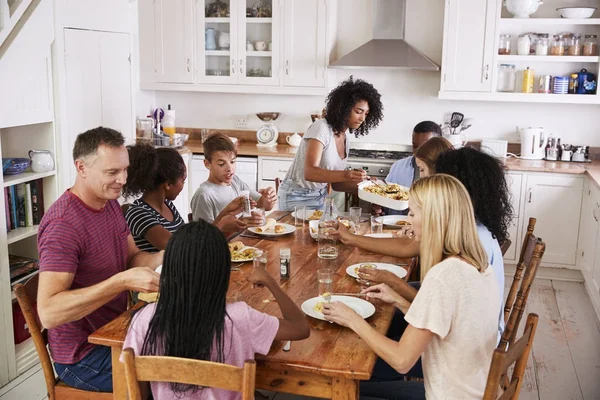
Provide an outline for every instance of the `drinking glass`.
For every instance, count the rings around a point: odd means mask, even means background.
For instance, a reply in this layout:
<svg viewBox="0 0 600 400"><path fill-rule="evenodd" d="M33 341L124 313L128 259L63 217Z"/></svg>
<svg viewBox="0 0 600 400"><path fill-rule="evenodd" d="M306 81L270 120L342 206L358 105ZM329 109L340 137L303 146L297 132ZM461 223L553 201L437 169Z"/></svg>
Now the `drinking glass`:
<svg viewBox="0 0 600 400"><path fill-rule="evenodd" d="M306 207L304 206L303 206L298 205L294 206L294 217L295 215L294 222L295 226L302 226L304 225L304 221L306 218Z"/></svg>
<svg viewBox="0 0 600 400"><path fill-rule="evenodd" d="M318 293L321 297L325 294L327 295L323 297L330 297L332 291L332 287L334 272L334 270L330 269L319 269L317 272L319 285L318 289Z"/></svg>
<svg viewBox="0 0 600 400"><path fill-rule="evenodd" d="M255 252L253 260L253 267L254 269L261 268L266 270L268 261L267 252L263 250L258 250L258 248Z"/></svg>
<svg viewBox="0 0 600 400"><path fill-rule="evenodd" d="M266 223L266 214L265 209L261 208L256 208L251 211L252 218L253 217L260 216L261 220L258 226L264 226Z"/></svg>
<svg viewBox="0 0 600 400"><path fill-rule="evenodd" d="M371 216L371 233L375 234L379 234L382 233L383 229L383 223L382 219L379 219L382 217L375 216Z"/></svg>
<svg viewBox="0 0 600 400"><path fill-rule="evenodd" d="M360 218L362 213L362 208L360 207L351 207L350 210L350 216L349 214L350 221L352 221L357 228L360 222Z"/></svg>

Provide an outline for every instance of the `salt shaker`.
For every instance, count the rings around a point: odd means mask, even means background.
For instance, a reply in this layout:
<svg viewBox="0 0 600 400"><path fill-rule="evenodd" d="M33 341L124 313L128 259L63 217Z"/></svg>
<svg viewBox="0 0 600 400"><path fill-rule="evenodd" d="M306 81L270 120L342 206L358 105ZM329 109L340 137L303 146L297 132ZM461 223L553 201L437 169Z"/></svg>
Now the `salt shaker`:
<svg viewBox="0 0 600 400"><path fill-rule="evenodd" d="M285 280L289 279L290 275L290 270L291 252L290 248L281 248L280 251L280 279Z"/></svg>

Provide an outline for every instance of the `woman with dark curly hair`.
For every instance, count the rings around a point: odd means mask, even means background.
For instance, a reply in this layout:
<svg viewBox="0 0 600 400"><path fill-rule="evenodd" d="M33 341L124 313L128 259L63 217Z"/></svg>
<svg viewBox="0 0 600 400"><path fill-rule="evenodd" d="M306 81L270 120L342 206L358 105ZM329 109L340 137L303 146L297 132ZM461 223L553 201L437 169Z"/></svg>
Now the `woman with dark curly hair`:
<svg viewBox="0 0 600 400"><path fill-rule="evenodd" d="M293 163L279 189L279 209L284 210L292 210L296 204L312 209L319 209L323 206L328 184L330 183L335 191L356 192L358 184L367 178L366 171L346 170L347 159L349 151L349 135L354 134L357 138L365 135L379 124L383 117L383 107L380 94L372 85L362 80L351 77L338 85L328 96L326 101L325 118L315 121L305 133Z"/></svg>

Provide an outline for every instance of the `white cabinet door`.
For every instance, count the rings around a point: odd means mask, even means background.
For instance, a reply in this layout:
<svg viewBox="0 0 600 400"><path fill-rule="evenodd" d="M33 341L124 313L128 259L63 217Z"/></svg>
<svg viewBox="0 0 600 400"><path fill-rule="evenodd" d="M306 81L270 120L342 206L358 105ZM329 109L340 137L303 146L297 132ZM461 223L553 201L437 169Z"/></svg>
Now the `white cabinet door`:
<svg viewBox="0 0 600 400"><path fill-rule="evenodd" d="M504 260L509 263L516 263L517 261L518 254L520 254L521 239L518 234L518 230L520 219L521 188L522 186L523 174L510 173L506 175L508 187L512 197L511 202L513 209L513 219L508 229L509 237L512 243L506 254L504 256Z"/></svg>
<svg viewBox="0 0 600 400"><path fill-rule="evenodd" d="M594 260L594 265L591 278L591 283L590 288L596 292L591 294L595 296L596 300L595 303L600 305L600 248L599 244L600 236L600 190L596 185L592 183L591 198L592 200L589 205L593 207L592 216L596 224L596 232L595 241L589 249L595 251ZM586 277L586 281L588 281L589 277ZM593 231L589 233L593 235Z"/></svg>
<svg viewBox="0 0 600 400"><path fill-rule="evenodd" d="M193 69L193 4L192 0L154 0L155 53L156 81L164 83L193 83L194 78Z"/></svg>
<svg viewBox="0 0 600 400"><path fill-rule="evenodd" d="M68 131L68 150L72 149L77 135L89 129L99 126L105 126L121 131L127 140L134 138L133 121L131 79L131 66L129 60L129 34L103 32L84 30L65 29L65 62L67 95L66 106L69 111L67 121L63 121ZM72 160L67 156L63 163L64 168L68 171L70 185L74 183L76 174Z"/></svg>
<svg viewBox="0 0 600 400"><path fill-rule="evenodd" d="M446 0L445 7L445 18L441 91L479 92L490 92L492 79L491 72L494 53L495 23L497 14L499 10L498 0Z"/></svg>
<svg viewBox="0 0 600 400"><path fill-rule="evenodd" d="M190 162L191 154L187 153L182 155L186 168L188 174L182 190L175 200L173 202L179 213L183 219L187 223L188 221L188 213L191 212L190 205L190 199L189 195L190 187Z"/></svg>
<svg viewBox="0 0 600 400"><path fill-rule="evenodd" d="M542 239L546 244L546 250L542 260L542 264L561 264L573 268L575 266L581 210L583 186L583 178L579 176L567 176L563 174L545 174L527 174L527 180L521 237L523 237L527 226L526 221L533 216L537 221L534 234Z"/></svg>
<svg viewBox="0 0 600 400"><path fill-rule="evenodd" d="M597 242L598 228L597 213L596 209L597 205L595 200L599 191L589 177L585 183L583 196L578 248L577 257L577 265L586 279L591 279L593 273L595 261Z"/></svg>
<svg viewBox="0 0 600 400"><path fill-rule="evenodd" d="M314 87L325 87L326 62L327 56L326 36L327 8L326 0L285 0L284 5L284 33L283 86Z"/></svg>

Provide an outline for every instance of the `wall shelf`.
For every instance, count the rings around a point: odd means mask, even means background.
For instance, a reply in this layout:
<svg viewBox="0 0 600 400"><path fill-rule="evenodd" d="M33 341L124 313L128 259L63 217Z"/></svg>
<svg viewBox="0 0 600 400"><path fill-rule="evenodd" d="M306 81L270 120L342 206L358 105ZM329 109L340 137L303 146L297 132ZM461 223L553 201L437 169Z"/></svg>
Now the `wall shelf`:
<svg viewBox="0 0 600 400"><path fill-rule="evenodd" d="M204 19L205 21L205 23L230 23L230 17L208 17Z"/></svg>
<svg viewBox="0 0 600 400"><path fill-rule="evenodd" d="M39 225L35 225L30 227L22 227L14 229L7 233L7 244L11 244L32 236L37 235L39 227Z"/></svg>
<svg viewBox="0 0 600 400"><path fill-rule="evenodd" d="M230 50L205 50L205 55L208 56L230 56Z"/></svg>
<svg viewBox="0 0 600 400"><path fill-rule="evenodd" d="M510 55L498 55L497 59L500 63L515 62L521 62L536 63L540 62L567 63L597 63L600 61L600 57L596 56L538 56L532 55L528 56Z"/></svg>
<svg viewBox="0 0 600 400"><path fill-rule="evenodd" d="M249 51L251 52L246 52L246 56L249 57L272 57L272 52L270 51Z"/></svg>
<svg viewBox="0 0 600 400"><path fill-rule="evenodd" d="M567 94L563 95L553 94L531 93L502 93L496 92L492 93L484 92L439 92L438 99L449 100L480 101L513 102L523 102L569 104L600 104L600 96L596 95L579 95Z"/></svg>
<svg viewBox="0 0 600 400"><path fill-rule="evenodd" d="M576 19L552 18L531 18L527 19L517 18L501 18L500 23L503 28L514 27L532 26L545 25L600 25L600 18Z"/></svg>
<svg viewBox="0 0 600 400"><path fill-rule="evenodd" d="M261 23L265 24L272 23L272 18L246 18L246 22L249 23L259 24Z"/></svg>
<svg viewBox="0 0 600 400"><path fill-rule="evenodd" d="M28 182L47 177L56 175L56 170L41 173L31 172L25 172L20 174L12 175L4 175L3 180L4 178L4 187L7 187L22 183Z"/></svg>

